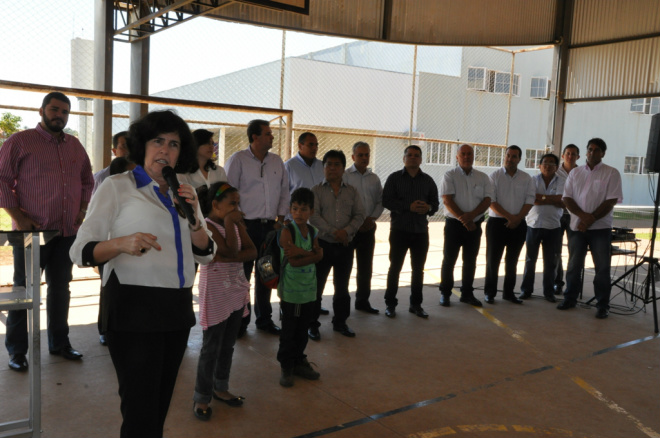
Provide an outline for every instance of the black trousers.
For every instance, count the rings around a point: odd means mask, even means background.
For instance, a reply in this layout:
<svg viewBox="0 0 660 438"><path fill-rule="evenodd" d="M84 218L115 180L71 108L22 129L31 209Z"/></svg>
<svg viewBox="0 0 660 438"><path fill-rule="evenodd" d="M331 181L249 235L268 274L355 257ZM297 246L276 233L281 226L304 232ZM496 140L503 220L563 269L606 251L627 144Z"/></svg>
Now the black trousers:
<svg viewBox="0 0 660 438"><path fill-rule="evenodd" d="M493 297L497 296L498 274L499 268L503 254L506 248L505 261L505 275L503 287L503 296L510 296L514 294L514 290L517 272L517 265L520 254L525 242L527 230L527 224L523 221L515 229L510 229L505 226L507 219L496 217L490 217L486 226L487 249L486 258L487 258L485 288L484 286L485 295Z"/></svg>
<svg viewBox="0 0 660 438"><path fill-rule="evenodd" d="M468 231L459 220L447 217L444 229L444 237L443 258L441 270L441 282L439 287L442 295L447 296L451 295L454 284L454 269L459 253L462 247L462 278L461 295L465 297L473 297L473 285L476 268L476 261L478 254L482 232L481 226L483 219L476 222L476 229L472 231Z"/></svg>
<svg viewBox="0 0 660 438"><path fill-rule="evenodd" d="M258 270L255 269L254 291L254 307L256 319L255 323L258 328L264 328L269 326L272 322L272 306L270 301L272 290L264 285L261 280ZM258 250L264 241L268 232L274 230L275 221L269 220L265 222L258 219L254 220L245 220L248 235ZM252 260L244 263L245 275L249 282L256 261ZM251 313L243 319L242 328L247 327L251 318ZM251 310L249 303L248 306Z"/></svg>
<svg viewBox="0 0 660 438"><path fill-rule="evenodd" d="M554 280L554 284L556 288L561 288L565 285L564 278L564 273L562 259L561 255L563 246L563 237L565 233L567 233L570 227L570 213L566 213L562 215L560 222L561 226L561 233L559 245L559 251L557 255L556 266L556 275Z"/></svg>
<svg viewBox="0 0 660 438"><path fill-rule="evenodd" d="M424 233L413 233L396 230L391 230L389 238L390 246L390 252L389 256L390 262L387 279L387 286L385 296L385 302L387 307L396 307L398 303L397 294L400 273L405 259L406 254L410 249L411 273L411 287L410 306L420 306L423 301L423 293L424 267L427 256L429 245L429 237L428 232Z"/></svg>
<svg viewBox="0 0 660 438"><path fill-rule="evenodd" d="M308 342L308 337L307 333L312 316L316 305L315 301L302 304L297 304L281 301L280 308L282 311L282 317L279 349L277 355L277 359L280 363L282 368L288 369L292 368L306 357L304 352Z"/></svg>
<svg viewBox="0 0 660 438"><path fill-rule="evenodd" d="M355 306L365 305L369 303L371 288L371 281L373 270L373 260L375 245L375 234L376 228L363 232L357 232L352 242L355 253L356 269L356 281L357 287L356 291Z"/></svg>
<svg viewBox="0 0 660 438"><path fill-rule="evenodd" d="M180 331L147 333L139 332L126 332L109 330L106 335L110 354L117 376L121 401L121 410L123 421L120 434L120 438L162 438L164 425L175 385L178 372L186 347L190 329Z"/></svg>
<svg viewBox="0 0 660 438"><path fill-rule="evenodd" d="M331 269L333 270L333 282L334 286L333 305L333 311L334 315L332 321L333 325L338 326L342 326L350 315L350 297L348 288L353 261L353 249L351 245L347 246L337 243L332 243L319 239L319 243L323 250L323 259L316 264L317 280L317 296L310 326L316 328L320 327L319 318L323 291L325 286Z"/></svg>

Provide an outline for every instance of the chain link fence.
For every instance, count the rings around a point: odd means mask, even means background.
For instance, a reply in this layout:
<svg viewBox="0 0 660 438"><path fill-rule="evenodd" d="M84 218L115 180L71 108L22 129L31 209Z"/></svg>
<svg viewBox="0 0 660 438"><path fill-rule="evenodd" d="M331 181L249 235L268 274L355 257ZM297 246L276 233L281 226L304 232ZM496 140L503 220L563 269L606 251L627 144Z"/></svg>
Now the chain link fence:
<svg viewBox="0 0 660 438"><path fill-rule="evenodd" d="M294 110L293 145L285 144L284 121L264 114L184 107L174 108L194 129L203 128L215 131L218 145L218 163L222 166L231 154L248 146L244 126L253 118L271 119L275 136L274 151L284 157L297 153L296 137L305 130L317 133L320 157L330 149L342 149L350 161L352 144L363 140L372 146L371 166L384 182L388 175L402 167L403 148L410 144L419 144L424 152L423 170L439 182L443 174L455 165L456 148L463 143L475 144L475 166L489 174L503 164L505 145L518 144L525 153L519 167L536 174L541 155L550 149L549 134L553 127L551 93L554 49L462 47L431 47L363 41L312 35L207 19L200 17L151 36L149 44L149 79L151 96L199 101ZM94 2L80 0L1 2L0 37L3 43L0 80L86 89L94 89ZM21 116L20 128L33 127L39 122L38 110L43 94L0 88L0 112ZM72 112L68 128L80 138L92 158L99 148L93 144L93 100L72 98ZM587 139L596 135L603 123L583 115L593 109L570 104L567 113L567 143L575 141L582 147ZM114 92L129 93L131 48L129 43L114 42ZM114 101L112 133L128 129L129 103ZM608 123L613 131L620 127L615 115ZM644 125L637 125L638 138L643 138ZM628 160L629 168L640 161ZM601 108L607 103L590 103ZM150 110L162 108L151 104Z"/></svg>

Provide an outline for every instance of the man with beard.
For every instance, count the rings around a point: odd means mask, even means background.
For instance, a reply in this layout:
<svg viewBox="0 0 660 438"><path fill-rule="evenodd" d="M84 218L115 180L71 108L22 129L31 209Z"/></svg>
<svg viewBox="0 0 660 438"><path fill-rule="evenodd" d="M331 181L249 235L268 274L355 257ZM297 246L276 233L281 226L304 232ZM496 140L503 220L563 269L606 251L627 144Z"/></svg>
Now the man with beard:
<svg viewBox="0 0 660 438"><path fill-rule="evenodd" d="M59 234L41 248L40 266L46 273L47 291L48 347L50 354L59 355L69 360L81 360L82 354L72 348L69 339L68 317L70 297L69 284L72 278L72 263L69 257L69 250L84 219L94 183L89 158L78 139L63 132L68 120L71 102L63 93L53 92L45 96L39 113L42 118L36 128L19 132L11 136L0 149L0 205L12 218L13 230L25 231L38 230L58 230ZM27 317L26 309L9 311L5 344L10 356L9 368L16 371L25 371L28 366L26 356L28 348ZM25 253L22 245L13 247L14 265L14 287L25 286Z"/></svg>

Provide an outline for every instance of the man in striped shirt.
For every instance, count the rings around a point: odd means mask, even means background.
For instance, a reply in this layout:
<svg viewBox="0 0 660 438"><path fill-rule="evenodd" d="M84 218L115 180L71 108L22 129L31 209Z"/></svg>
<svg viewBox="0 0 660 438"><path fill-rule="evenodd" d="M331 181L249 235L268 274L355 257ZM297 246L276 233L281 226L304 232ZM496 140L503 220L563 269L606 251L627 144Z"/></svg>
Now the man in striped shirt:
<svg viewBox="0 0 660 438"><path fill-rule="evenodd" d="M41 268L46 270L47 292L48 340L49 352L71 360L79 360L83 355L72 348L69 339L68 315L70 296L69 283L72 277L72 263L69 257L69 249L84 218L94 183L89 158L78 139L63 132L68 120L71 101L62 93L52 92L45 97L39 112L42 118L37 127L14 134L0 147L0 208L4 208L12 219L14 230L25 231L36 230L56 230L60 233L41 248ZM25 355L28 349L27 314L25 310L9 311L7 320L6 347L10 356L9 368L16 371L24 371L28 366ZM13 247L14 263L14 287L25 286L25 272L24 249L22 245Z"/></svg>

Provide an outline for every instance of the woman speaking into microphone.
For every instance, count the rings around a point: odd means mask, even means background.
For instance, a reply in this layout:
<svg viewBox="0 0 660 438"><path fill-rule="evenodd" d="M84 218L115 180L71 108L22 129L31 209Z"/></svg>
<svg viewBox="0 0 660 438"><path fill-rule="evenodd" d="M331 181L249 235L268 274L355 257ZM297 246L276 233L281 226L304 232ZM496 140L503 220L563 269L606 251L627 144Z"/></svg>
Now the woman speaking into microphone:
<svg viewBox="0 0 660 438"><path fill-rule="evenodd" d="M175 194L163 174L163 169L170 167L177 173L187 173L196 157L193 139L187 124L171 111L157 111L148 114L130 126L128 139L129 159L137 165L135 169L106 179L97 190L85 220L70 251L71 260L79 266L92 266L104 264L101 320L118 380L122 416L121 437L162 437L164 424L191 327L195 324L192 295L196 261L204 265L212 260L215 249L202 216L195 190L188 184L181 184ZM186 218L181 203L188 203L190 218Z"/></svg>

